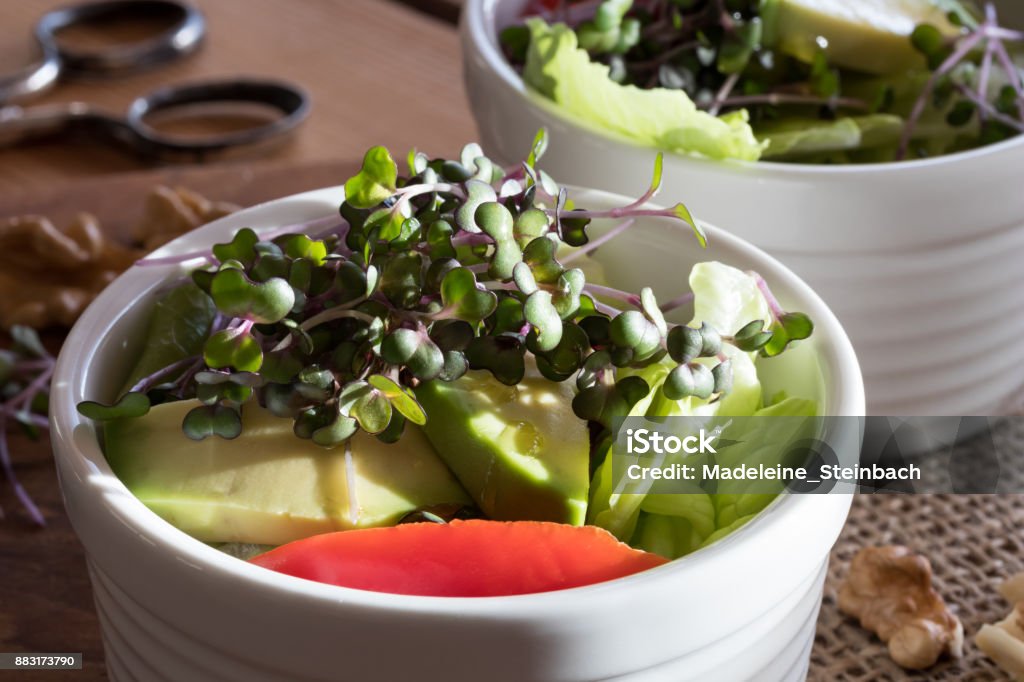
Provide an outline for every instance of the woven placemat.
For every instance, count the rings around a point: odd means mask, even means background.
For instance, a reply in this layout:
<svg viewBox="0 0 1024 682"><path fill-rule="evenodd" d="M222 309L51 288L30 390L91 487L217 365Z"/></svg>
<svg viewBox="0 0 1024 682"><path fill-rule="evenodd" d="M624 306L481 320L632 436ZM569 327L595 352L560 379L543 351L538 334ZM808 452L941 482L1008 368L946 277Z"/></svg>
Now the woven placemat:
<svg viewBox="0 0 1024 682"><path fill-rule="evenodd" d="M982 625L1004 618L1010 608L996 589L1005 578L1024 569L1024 495L935 495L857 495L847 524L832 554L809 675L811 681L942 680L1004 680L1009 679L974 645L973 638ZM882 641L837 610L836 593L854 554L864 546L901 543L930 558L936 588L963 623L965 631L964 657L958 661L943 661L925 672L906 672L892 662Z"/></svg>

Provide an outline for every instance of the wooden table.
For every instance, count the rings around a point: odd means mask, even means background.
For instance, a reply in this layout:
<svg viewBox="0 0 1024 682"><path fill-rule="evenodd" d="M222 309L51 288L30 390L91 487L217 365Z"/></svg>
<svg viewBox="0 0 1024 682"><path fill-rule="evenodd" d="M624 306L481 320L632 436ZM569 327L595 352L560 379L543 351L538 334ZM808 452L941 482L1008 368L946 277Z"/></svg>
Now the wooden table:
<svg viewBox="0 0 1024 682"><path fill-rule="evenodd" d="M198 169L194 167L147 168L131 157L89 141L55 142L0 152L0 218L30 212L47 214L60 224L81 209L96 213L106 229L118 232L138 217L146 190L158 182L191 186L212 198L250 204L301 190L343 182L368 146L383 143L402 155L414 145L434 154L456 154L463 144L478 137L462 88L458 40L452 25L459 3L442 0L288 0L197 0L209 22L209 40L198 53L179 63L114 81L64 83L32 104L82 99L120 112L134 97L159 85L196 78L267 75L301 83L313 97L313 113L292 143L259 160ZM30 525L0 473L0 507L7 517L0 521L0 652L83 652L84 671L16 673L0 671L0 681L69 680L83 682L106 679L101 642L81 549L62 507L48 443L18 436L10 440L18 475L45 515L49 526L41 530ZM68 0L0 1L0 65L9 72L33 59L29 35L33 23L43 11ZM49 339L59 346L59 333Z"/></svg>
<svg viewBox="0 0 1024 682"><path fill-rule="evenodd" d="M208 20L208 40L196 54L172 64L113 80L67 82L27 105L82 100L122 113L134 98L160 85L198 79L265 76L293 81L307 88L313 99L312 115L293 143L275 151L268 161L294 163L355 158L373 144L384 144L403 155L413 145L435 154L455 152L477 135L463 92L458 41L451 24L399 3L382 0L291 0L285 5L279 0L196 0ZM0 215L8 214L3 203L18 193L50 187L63 181L142 169L138 160L96 142L54 142L0 152ZM67 0L11 1L0 3L0 68L12 70L28 64L35 57L29 31L44 10L67 4ZM456 5L449 0L405 0L408 5L435 9L451 19ZM131 26L113 35L103 32L109 42L130 33Z"/></svg>

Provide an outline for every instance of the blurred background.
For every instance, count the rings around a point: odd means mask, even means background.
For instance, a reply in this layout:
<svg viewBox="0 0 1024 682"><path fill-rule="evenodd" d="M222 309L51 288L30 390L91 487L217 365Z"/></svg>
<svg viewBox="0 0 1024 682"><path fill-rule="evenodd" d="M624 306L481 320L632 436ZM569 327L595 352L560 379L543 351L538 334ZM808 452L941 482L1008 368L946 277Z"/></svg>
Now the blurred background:
<svg viewBox="0 0 1024 682"><path fill-rule="evenodd" d="M275 178L273 196L341 181L340 172L372 144L384 144L403 156L412 145L427 146L427 153L453 153L477 134L463 94L456 28L460 0L448 0L202 0L194 4L206 20L206 36L196 52L147 69L64 79L45 94L13 102L25 108L82 101L115 114L124 114L134 99L159 87L212 79L271 78L298 85L310 95L310 115L289 141L275 148L250 151L240 167L240 158L210 160L202 164L145 161L88 132L38 141L14 147L0 147L0 217L47 209L47 215L59 223L65 213L89 208L102 220L121 222L130 199L125 189L162 181L186 185L201 192L208 186L225 188L217 199L248 203L266 197L252 184L266 175ZM152 39L171 28L180 17L156 6L84 22L55 32L60 46L83 52L107 52ZM49 10L69 5L59 0L0 2L0 80L32 66L41 55L32 31ZM245 126L244 119L197 117L164 133L222 132ZM242 176L204 173L195 169L221 168L233 162ZM119 194L116 209L108 214L107 198L96 194ZM99 202L82 205L79 196Z"/></svg>

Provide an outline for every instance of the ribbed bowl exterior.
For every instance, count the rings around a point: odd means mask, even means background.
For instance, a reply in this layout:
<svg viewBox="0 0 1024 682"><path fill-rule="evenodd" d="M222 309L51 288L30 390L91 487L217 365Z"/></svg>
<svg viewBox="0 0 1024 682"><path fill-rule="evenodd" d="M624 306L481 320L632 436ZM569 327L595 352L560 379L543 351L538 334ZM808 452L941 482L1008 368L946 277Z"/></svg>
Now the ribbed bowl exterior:
<svg viewBox="0 0 1024 682"><path fill-rule="evenodd" d="M223 641L203 639L190 635L198 615L176 621L165 611L152 611L117 586L116 577L107 574L90 560L89 571L102 633L109 676L112 682L283 682L398 680L476 682L482 679L546 682L552 678L509 676L504 664L489 670L461 668L457 662L440 668L425 650L418 655L423 658L416 677L383 677L365 669L365 661L352 662L353 653L340 641L321 657L314 670L308 665L286 670L255 662L254 650L267 644L252 630L260 625L240 613L224 619L223 628L253 633L252 644L232 648ZM825 570L824 565L794 593L774 606L765 616L694 654L667 661L640 671L603 679L621 682L677 682L705 680L798 682L806 677L820 603ZM334 674L324 674L324 659L334 658ZM710 665L704 660L714 653L719 660ZM529 659L531 652L519 650L518 655ZM164 585L164 589L174 590L174 585Z"/></svg>

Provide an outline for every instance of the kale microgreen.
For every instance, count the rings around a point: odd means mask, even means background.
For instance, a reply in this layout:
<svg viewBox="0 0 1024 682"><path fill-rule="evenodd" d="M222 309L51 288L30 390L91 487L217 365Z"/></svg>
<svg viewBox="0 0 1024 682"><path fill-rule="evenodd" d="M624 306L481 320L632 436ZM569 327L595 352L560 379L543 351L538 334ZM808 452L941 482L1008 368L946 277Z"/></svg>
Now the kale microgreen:
<svg viewBox="0 0 1024 682"><path fill-rule="evenodd" d="M499 381L513 386L525 377L529 352L542 375L553 381L575 380L580 392L572 404L577 414L607 427L652 390L641 377L618 375L619 368L641 368L669 357L676 365L664 390L670 398L714 399L731 389L731 366L722 352L722 343L772 355L811 332L805 316L785 312L770 298L774 320L753 322L734 338L726 338L707 324L697 329L667 323L664 312L690 301L686 294L661 307L649 287L635 294L586 281L584 270L568 264L595 251L643 216L659 216L689 227L703 246L706 236L682 203L660 210L646 205L661 188L662 160L658 155L649 191L628 205L599 211L576 208L564 188L537 166L548 141L543 130L533 142L527 161L506 171L491 161L475 143L466 146L458 160L433 159L414 151L407 158L410 176L401 176L390 152L378 146L367 153L359 172L346 183L340 223L313 235L276 230L269 239L243 228L228 242L214 246L186 286L203 291L209 302L196 306L197 322L208 321L210 304L216 311L196 352L142 378L112 406L82 402L80 412L97 420L138 415L161 400L194 398L203 403L187 414L182 428L189 438L236 437L243 431L242 406L254 400L279 416L293 418L295 435L328 447L343 443L361 430L388 442L399 438L407 421L420 426L429 419L414 391L423 382L456 380L470 370L487 370ZM591 239L589 229L595 220L618 221L604 235Z"/></svg>

